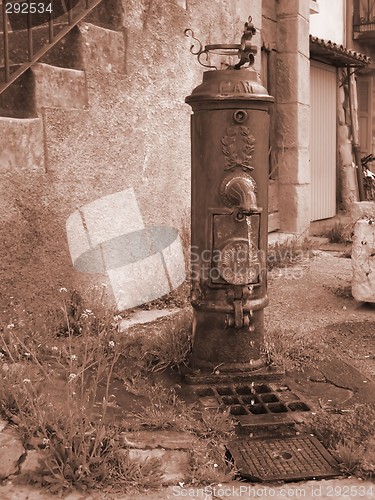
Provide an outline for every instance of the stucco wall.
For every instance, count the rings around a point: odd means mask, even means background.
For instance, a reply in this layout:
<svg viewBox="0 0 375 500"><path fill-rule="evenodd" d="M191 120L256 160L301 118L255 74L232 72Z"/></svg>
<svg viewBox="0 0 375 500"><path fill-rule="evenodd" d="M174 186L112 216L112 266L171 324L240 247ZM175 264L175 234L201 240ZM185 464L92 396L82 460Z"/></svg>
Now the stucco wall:
<svg viewBox="0 0 375 500"><path fill-rule="evenodd" d="M21 148L19 162L10 162L3 176L0 220L1 250L1 306L4 311L11 302L42 311L58 299L58 287L75 288L84 293L88 288L101 283L101 277L78 272L73 269L69 253L65 229L66 220L76 209L96 199L129 188L134 189L145 225L168 225L180 228L190 213L190 109L183 100L200 81L203 70L189 51L191 40L184 37L184 29L190 26L203 43L230 43L238 40L248 15L252 14L256 27L261 25L260 0L210 0L203 2L196 0L183 1L145 0L123 0L119 3L111 0L111 4L116 7L116 15L105 19L104 26L119 29L124 41L123 50L120 43L111 48L112 53L96 56L96 50L102 43L102 35L89 32L91 28L83 24L79 36L85 56L79 58L86 72L88 100L85 109L71 109L66 101L66 106L44 105L37 114L42 120L34 124L36 141L26 133L23 143L17 142L17 131L9 135L7 122L1 124L11 148ZM103 57L109 60L103 66ZM101 58L100 65L95 57Z"/></svg>

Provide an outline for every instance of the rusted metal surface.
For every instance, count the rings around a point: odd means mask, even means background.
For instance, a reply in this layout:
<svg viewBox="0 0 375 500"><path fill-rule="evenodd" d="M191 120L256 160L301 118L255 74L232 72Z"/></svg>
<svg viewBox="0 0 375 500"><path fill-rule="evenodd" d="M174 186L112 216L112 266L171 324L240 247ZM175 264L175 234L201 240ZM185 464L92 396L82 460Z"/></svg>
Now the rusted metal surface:
<svg viewBox="0 0 375 500"><path fill-rule="evenodd" d="M254 28L247 22L241 43L233 49L226 45L206 46L204 51L199 41L199 49L191 48L198 57L211 51L235 50L240 60L237 65L228 66L227 70L206 71L202 82L185 101L194 109L191 121L192 160L192 303L194 310L194 343L190 366L218 374L222 372L246 372L262 368L264 364L261 354L263 334L263 309L267 304L266 281L268 169L269 106L273 99L259 81L255 72L250 68L235 69L246 63L252 64L255 50L251 43Z"/></svg>
<svg viewBox="0 0 375 500"><path fill-rule="evenodd" d="M256 432L258 437L262 430L268 437L272 432L272 436L294 432L296 420L300 419L302 413L310 412L310 408L295 392L281 382L258 381L250 383L241 382L216 385L198 385L194 387L193 392L198 399L201 406L204 410L227 411L237 422L237 433L242 435Z"/></svg>
<svg viewBox="0 0 375 500"><path fill-rule="evenodd" d="M265 482L316 479L334 477L340 475L340 471L336 461L315 437L308 436L300 436L291 438L275 439L246 439L242 438L229 444L228 448L241 477L255 481Z"/></svg>

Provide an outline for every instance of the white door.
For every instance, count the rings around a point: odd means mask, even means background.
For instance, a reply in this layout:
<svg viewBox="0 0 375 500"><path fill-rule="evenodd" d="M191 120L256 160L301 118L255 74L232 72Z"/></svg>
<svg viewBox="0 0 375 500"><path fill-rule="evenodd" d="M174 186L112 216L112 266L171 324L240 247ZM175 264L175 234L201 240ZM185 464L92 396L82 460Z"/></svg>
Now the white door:
<svg viewBox="0 0 375 500"><path fill-rule="evenodd" d="M311 221L320 220L336 216L336 105L337 73L335 67L311 61L310 72L310 79L311 119L310 128L311 132L310 145L311 177Z"/></svg>

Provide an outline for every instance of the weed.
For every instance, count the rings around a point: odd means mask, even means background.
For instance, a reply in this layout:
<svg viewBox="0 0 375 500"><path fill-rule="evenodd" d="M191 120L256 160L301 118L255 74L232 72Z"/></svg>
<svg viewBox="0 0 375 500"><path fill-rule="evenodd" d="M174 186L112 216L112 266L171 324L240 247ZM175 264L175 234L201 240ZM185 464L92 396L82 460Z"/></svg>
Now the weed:
<svg viewBox="0 0 375 500"><path fill-rule="evenodd" d="M355 474L360 477L369 477L373 475L375 471L374 465L375 461L374 451L374 438L373 423L375 416L375 405L371 404L356 404L347 409L344 413L321 412L314 414L306 415L302 430L310 433L314 433L323 443L336 457L343 472L350 474Z"/></svg>
<svg viewBox="0 0 375 500"><path fill-rule="evenodd" d="M171 429L189 433L196 439L196 445L189 455L189 462L188 475L192 484L207 484L217 481L227 481L234 476L233 467L225 460L225 444L235 433L234 428L235 424L227 412L215 411L202 411L197 403L189 404L180 399L175 391L156 384L149 391L149 404L143 408L141 412L135 414L131 422L124 420L123 425L126 430L153 429Z"/></svg>
<svg viewBox="0 0 375 500"><path fill-rule="evenodd" d="M308 338L301 332L285 330L278 330L271 333L266 331L263 351L268 364L273 364L287 372L303 368L306 364L314 362L317 358L322 359L322 352L316 338Z"/></svg>
<svg viewBox="0 0 375 500"><path fill-rule="evenodd" d="M339 286L335 287L324 285L323 284L323 288L327 289L335 294L337 297L345 299L351 299L353 298L351 285L347 286Z"/></svg>
<svg viewBox="0 0 375 500"><path fill-rule="evenodd" d="M343 244L351 242L352 238L353 224L345 224L336 222L332 227L326 234L328 238L330 243Z"/></svg>
<svg viewBox="0 0 375 500"><path fill-rule="evenodd" d="M311 258L312 254L313 244L308 238L304 238L303 240L297 239L288 240L281 243L277 242L268 248L267 263L267 268L269 272L276 268L283 268L293 266Z"/></svg>
<svg viewBox="0 0 375 500"><path fill-rule="evenodd" d="M153 342L148 342L149 346L145 345L146 350L144 356L148 366L154 371L163 371L169 368L173 369L175 368L179 369L180 366L186 364L191 350L191 345L192 341L191 337L192 327L190 319L183 317L179 319L177 317L174 321L169 323L169 327L156 337Z"/></svg>
<svg viewBox="0 0 375 500"><path fill-rule="evenodd" d="M146 310L155 309L178 308L182 308L187 307L190 303L190 284L189 280L185 280L179 287L173 290L169 293L157 299L151 301L147 303L142 304L139 308Z"/></svg>
<svg viewBox="0 0 375 500"><path fill-rule="evenodd" d="M152 429L164 429L185 430L189 425L185 422L189 421L189 416L192 409L184 405L182 401L178 398L176 393L173 389L168 389L159 384L152 385L150 384L147 391L149 402L146 406L142 406L142 411L135 413L130 413L134 418L131 423L124 421L123 425L127 430Z"/></svg>
<svg viewBox="0 0 375 500"><path fill-rule="evenodd" d="M195 404L189 404L178 398L175 391L150 382L150 373L177 368L186 361L191 345L191 312L187 311L179 318L167 322L162 329L158 323L158 334L124 338L117 333L117 318L103 308L96 311L87 309L78 294L62 291L63 307L48 317L48 326L44 327L33 318L12 318L0 331L0 411L2 416L17 425L26 449L37 449L41 454L40 466L26 477L27 481L47 488L50 492L63 495L75 488L82 490L98 487L117 488L124 490L151 488L161 485L163 469L159 459L146 460L132 455L119 437L121 429L173 429L188 432L198 440L199 450L191 460L194 483L216 480L228 469L224 457L224 441L233 434L233 422L227 414L202 413ZM129 424L116 425L111 417L111 383L114 379L123 381L125 389L149 401Z"/></svg>
<svg viewBox="0 0 375 500"><path fill-rule="evenodd" d="M49 317L49 331L44 331L42 338L35 322L15 318L0 330L0 411L3 417L16 424L27 449L37 448L42 454L39 468L28 475L28 481L44 486L53 493L64 494L73 488L84 489L105 485L130 488L137 484L141 487L155 485L162 473L161 463L154 460L143 462L137 459L131 459L121 447L117 438L118 430L109 422L108 413L111 402L110 387L122 355L120 343L116 339L116 319L111 312L100 310L97 314L86 308L75 293L70 297L65 294L62 309Z"/></svg>
<svg viewBox="0 0 375 500"><path fill-rule="evenodd" d="M226 459L226 450L225 445L230 437L234 437L235 432L234 427L234 423L227 412L215 411L204 411L199 420L195 420L195 425L189 430L200 439L202 446L196 447L190 455L189 466L189 476L192 484L205 485L216 482L226 482L232 480L236 473L233 464Z"/></svg>
<svg viewBox="0 0 375 500"><path fill-rule="evenodd" d="M347 474L353 474L357 472L365 455L365 446L358 446L353 440L349 439L344 439L339 443L338 443L334 449L331 449L331 452L337 457L341 471Z"/></svg>

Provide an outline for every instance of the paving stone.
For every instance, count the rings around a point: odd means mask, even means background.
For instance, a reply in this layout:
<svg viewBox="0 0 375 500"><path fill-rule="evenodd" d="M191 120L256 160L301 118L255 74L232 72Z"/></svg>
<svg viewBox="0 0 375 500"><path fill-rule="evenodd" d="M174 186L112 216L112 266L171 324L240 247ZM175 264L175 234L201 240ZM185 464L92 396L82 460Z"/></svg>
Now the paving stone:
<svg viewBox="0 0 375 500"><path fill-rule="evenodd" d="M149 310L140 310L135 312L130 318L126 318L120 321L119 326L119 331L124 332L132 327L137 325L150 323L160 318L163 318L169 316L174 316L181 310L176 308L172 309L167 309L155 310L157 309Z"/></svg>
<svg viewBox="0 0 375 500"><path fill-rule="evenodd" d="M123 433L121 436L125 445L130 448L129 453L130 458L145 460L148 458L159 458L162 462L164 468L163 484L170 484L186 480L188 471L189 458L189 454L187 450L194 450L198 445L198 440L188 433L175 431L162 431L142 431L131 433Z"/></svg>
<svg viewBox="0 0 375 500"><path fill-rule="evenodd" d="M39 490L29 485L25 486L16 484L10 481L5 484L0 486L0 496L1 500L53 500L59 498L45 490ZM99 500L101 496L95 496L95 494L84 493L78 492L73 492L65 496L65 500Z"/></svg>
<svg viewBox="0 0 375 500"><path fill-rule="evenodd" d="M186 481L188 476L189 454L188 452L180 450L166 450L162 448L158 448L154 449L129 449L129 456L131 460L136 460L145 461L152 458L157 458L161 460L164 471L163 470L162 484L176 484L177 482Z"/></svg>
<svg viewBox="0 0 375 500"><path fill-rule="evenodd" d="M3 430L0 434L0 480L8 477L18 471L18 462L20 458L25 452L25 450L19 437L17 433L11 428L8 428Z"/></svg>
<svg viewBox="0 0 375 500"><path fill-rule="evenodd" d="M198 445L198 440L189 433L185 432L171 431L165 431L161 430L159 431L144 431L124 433L121 436L126 444L131 448L148 449L163 448L169 450L188 450L193 449Z"/></svg>

